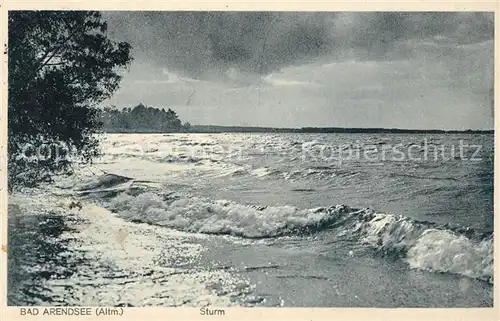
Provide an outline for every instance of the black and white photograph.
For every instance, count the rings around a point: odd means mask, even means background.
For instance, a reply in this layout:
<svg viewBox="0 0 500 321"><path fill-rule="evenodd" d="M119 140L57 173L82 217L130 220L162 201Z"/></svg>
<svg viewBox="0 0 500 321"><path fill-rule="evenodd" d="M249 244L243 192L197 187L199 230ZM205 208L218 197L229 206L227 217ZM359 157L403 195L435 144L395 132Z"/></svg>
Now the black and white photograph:
<svg viewBox="0 0 500 321"><path fill-rule="evenodd" d="M200 315L224 315L224 307L414 308L458 308L493 307L494 165L494 12L377 11L138 11L8 10L8 41L4 50L8 63L7 133L8 192L7 239L7 302L7 306L108 307L107 315L119 315L124 307L195 307ZM58 315L84 313L58 309Z"/></svg>

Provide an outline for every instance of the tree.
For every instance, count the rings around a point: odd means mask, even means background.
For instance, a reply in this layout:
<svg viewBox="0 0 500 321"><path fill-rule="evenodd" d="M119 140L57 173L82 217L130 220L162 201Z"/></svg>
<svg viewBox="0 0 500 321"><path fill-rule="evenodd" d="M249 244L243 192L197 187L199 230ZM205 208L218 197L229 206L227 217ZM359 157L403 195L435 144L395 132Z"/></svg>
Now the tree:
<svg viewBox="0 0 500 321"><path fill-rule="evenodd" d="M169 108L166 112L164 108L160 109L146 106L141 103L133 108L124 108L121 112L111 107L105 107L102 111L102 118L104 125L104 130L108 132L174 132L187 131L190 127L189 122L183 125L176 112ZM127 127L123 125L127 123Z"/></svg>
<svg viewBox="0 0 500 321"><path fill-rule="evenodd" d="M190 123L186 121L186 123L185 121L183 125L182 125L185 132L189 132L191 129L191 125Z"/></svg>
<svg viewBox="0 0 500 321"><path fill-rule="evenodd" d="M100 114L96 106L115 92L121 79L119 72L131 62L130 45L124 42L113 42L106 37L107 24L101 20L100 12L80 11L10 11L8 17L8 143L9 187L19 184L33 184L58 172L71 172L73 161L89 162L100 153L96 136L100 129L101 124Z"/></svg>
<svg viewBox="0 0 500 321"><path fill-rule="evenodd" d="M176 112L169 108L166 114L169 124L170 128L177 130L181 129L182 125L181 121L180 121Z"/></svg>

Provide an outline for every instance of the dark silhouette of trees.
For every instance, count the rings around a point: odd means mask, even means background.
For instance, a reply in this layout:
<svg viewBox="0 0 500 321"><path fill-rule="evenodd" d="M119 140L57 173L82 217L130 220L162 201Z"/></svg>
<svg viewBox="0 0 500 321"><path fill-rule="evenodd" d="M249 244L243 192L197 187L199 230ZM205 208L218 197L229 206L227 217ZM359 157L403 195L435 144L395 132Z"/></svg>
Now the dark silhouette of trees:
<svg viewBox="0 0 500 321"><path fill-rule="evenodd" d="M109 132L178 132L189 131L191 125L188 123L182 124L182 123L175 111L169 108L167 110L148 107L141 103L133 108L125 108L120 111L114 107L105 107L102 112L102 118L104 131Z"/></svg>
<svg viewBox="0 0 500 321"><path fill-rule="evenodd" d="M130 45L124 42L117 43L109 40L106 36L107 24L101 20L100 12L80 11L9 11L8 18L8 151L9 188L21 183L32 184L42 179L49 179L54 172L70 172L72 161L87 162L99 154L98 142L94 134L98 132L102 124L99 111L95 106L112 95L118 87L121 77L118 72L131 62Z"/></svg>

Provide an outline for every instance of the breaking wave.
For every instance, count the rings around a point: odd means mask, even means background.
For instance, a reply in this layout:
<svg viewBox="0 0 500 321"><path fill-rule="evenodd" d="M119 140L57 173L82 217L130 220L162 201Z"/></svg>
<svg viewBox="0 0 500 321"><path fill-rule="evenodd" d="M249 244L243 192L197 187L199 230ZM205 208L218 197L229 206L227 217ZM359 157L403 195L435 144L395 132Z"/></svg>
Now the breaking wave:
<svg viewBox="0 0 500 321"><path fill-rule="evenodd" d="M226 200L212 200L200 197L179 195L174 192L147 191L137 195L124 192L109 200L106 206L122 218L130 221L152 224L189 232L232 235L247 238L268 238L284 236L301 236L326 231L350 238L374 250L376 254L405 260L411 268L457 274L492 282L493 264L493 254L492 233L482 234L469 228L441 226L431 222L421 222L399 215L377 213L370 209L357 209L342 205L304 209L286 205L282 206L268 206L246 205Z"/></svg>
<svg viewBox="0 0 500 321"><path fill-rule="evenodd" d="M162 196L153 192L146 192L136 196L123 193L110 200L110 209L118 213L123 218L130 220L164 226L190 232L195 232L213 234L227 234L249 238L263 238L297 234L310 233L327 228L338 221L340 216L350 210L345 206L334 206L327 208L301 209L291 206L276 206L264 207L239 204L231 201L223 200L213 201L198 197L181 196L171 193Z"/></svg>

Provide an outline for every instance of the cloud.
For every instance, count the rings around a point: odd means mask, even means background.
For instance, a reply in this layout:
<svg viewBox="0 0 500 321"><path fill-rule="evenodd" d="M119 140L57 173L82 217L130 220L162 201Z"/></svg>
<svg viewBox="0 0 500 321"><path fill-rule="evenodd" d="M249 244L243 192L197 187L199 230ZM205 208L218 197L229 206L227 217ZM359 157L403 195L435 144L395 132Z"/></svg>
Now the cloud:
<svg viewBox="0 0 500 321"><path fill-rule="evenodd" d="M265 83L272 86L299 86L303 87L304 86L308 87L313 86L320 86L322 85L312 82L308 81L304 81L289 79L277 77L276 75L272 74L271 74L264 77L263 78L264 83Z"/></svg>
<svg viewBox="0 0 500 321"><path fill-rule="evenodd" d="M179 85L183 86L189 84L202 82L202 80L197 79L186 76L181 76L176 73L170 71L166 68L161 69L159 72L156 70L151 70L151 66L149 66L149 70L143 65L138 68L134 68L136 74L138 69L139 70L146 68L146 71L141 73L142 75L138 78L134 80L134 84L155 85Z"/></svg>
<svg viewBox="0 0 500 321"><path fill-rule="evenodd" d="M156 65L198 78L225 78L228 68L234 68L244 73L268 74L287 66L309 63L323 57L342 59L379 60L406 58L415 53L410 50L404 52L397 49L400 43L413 39L425 39L433 44L444 41L454 45L476 43L493 38L493 13L454 13L356 12L346 13L324 12L117 12L105 12L104 16L108 23L110 36L120 40L129 41L134 47L136 59L152 60Z"/></svg>
<svg viewBox="0 0 500 321"><path fill-rule="evenodd" d="M319 126L428 128L464 129L469 128L492 128L491 112L493 97L493 15L486 13L449 13L353 12L349 13L279 12L114 12L103 14L109 23L109 37L130 42L134 47L134 60L129 74L125 75L122 87L109 102L122 107L143 103L154 106L174 106L182 118L193 123L234 125L243 124L286 127Z"/></svg>

